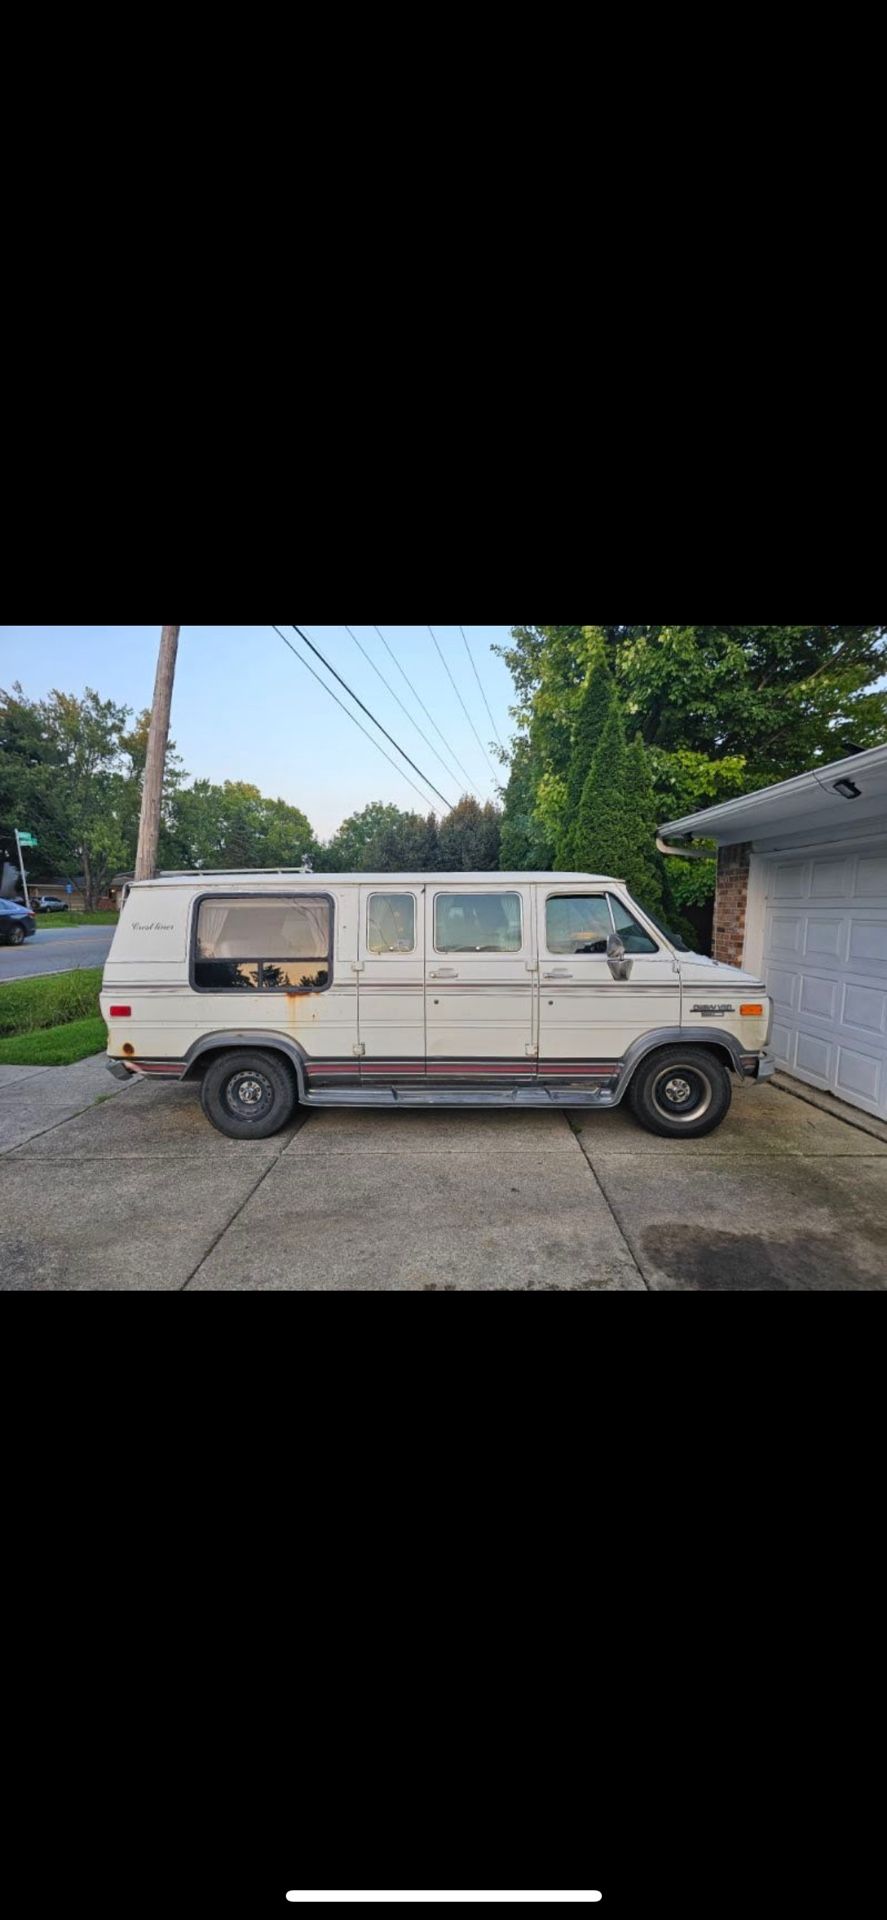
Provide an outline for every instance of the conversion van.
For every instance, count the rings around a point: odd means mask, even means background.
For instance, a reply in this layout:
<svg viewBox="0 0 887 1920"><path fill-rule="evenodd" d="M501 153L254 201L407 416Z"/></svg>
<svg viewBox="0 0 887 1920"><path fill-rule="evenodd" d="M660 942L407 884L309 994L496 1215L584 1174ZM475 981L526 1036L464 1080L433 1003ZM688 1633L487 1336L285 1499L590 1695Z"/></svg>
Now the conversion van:
<svg viewBox="0 0 887 1920"><path fill-rule="evenodd" d="M619 879L579 873L310 874L278 871L171 873L128 890L105 967L100 1006L108 1029L108 1066L116 1075L199 1081L204 1113L217 1128L234 1139L263 1138L277 1131L303 1105L616 1107L625 1100L639 1122L656 1134L689 1138L711 1133L730 1109L732 1074L762 1081L775 1070L767 1045L772 1010L760 979L680 948L632 898Z"/></svg>

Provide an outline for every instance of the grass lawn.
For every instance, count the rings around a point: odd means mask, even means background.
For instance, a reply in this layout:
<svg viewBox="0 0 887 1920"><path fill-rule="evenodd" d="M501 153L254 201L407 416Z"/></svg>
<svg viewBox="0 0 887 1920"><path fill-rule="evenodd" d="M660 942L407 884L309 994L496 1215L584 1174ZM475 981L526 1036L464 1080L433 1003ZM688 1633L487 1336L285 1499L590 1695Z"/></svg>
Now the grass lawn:
<svg viewBox="0 0 887 1920"><path fill-rule="evenodd" d="M15 1038L89 1019L100 1019L98 1000L102 968L72 970L57 975L3 982L0 986L0 1039Z"/></svg>
<svg viewBox="0 0 887 1920"><path fill-rule="evenodd" d="M117 926L118 914L113 910L105 911L69 911L62 914L50 912L38 912L35 916L38 929L53 925L64 929L71 926L91 925L96 926Z"/></svg>
<svg viewBox="0 0 887 1920"><path fill-rule="evenodd" d="M101 1016L89 1016L55 1026L0 1039L0 1065L67 1065L105 1050L107 1043L107 1029Z"/></svg>

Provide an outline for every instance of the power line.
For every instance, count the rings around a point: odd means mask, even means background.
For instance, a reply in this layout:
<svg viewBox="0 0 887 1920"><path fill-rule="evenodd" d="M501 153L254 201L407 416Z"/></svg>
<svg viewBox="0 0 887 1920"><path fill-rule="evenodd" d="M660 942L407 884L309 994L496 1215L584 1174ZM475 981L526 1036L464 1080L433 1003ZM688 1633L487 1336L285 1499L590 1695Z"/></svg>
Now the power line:
<svg viewBox="0 0 887 1920"><path fill-rule="evenodd" d="M470 776L453 749L446 740L433 717L428 710L385 638L380 629L376 625L375 630L379 637L417 701L459 768L472 792L479 798L476 788Z"/></svg>
<svg viewBox="0 0 887 1920"><path fill-rule="evenodd" d="M365 704L354 692L343 678L330 664L320 651L301 628L293 623L293 630L297 632L305 643L361 709L385 736L430 789L442 802L447 809L451 810L452 805L417 764L411 758Z"/></svg>
<svg viewBox="0 0 887 1920"><path fill-rule="evenodd" d="M463 711L478 745L486 760L495 783L497 777L484 747L476 730L451 672L449 666L432 629L429 625L428 629Z"/></svg>
<svg viewBox="0 0 887 1920"><path fill-rule="evenodd" d="M473 671L496 738L501 749L505 751L500 737L472 654L465 634L464 627L459 627Z"/></svg>
<svg viewBox="0 0 887 1920"><path fill-rule="evenodd" d="M275 631L294 655L306 668L348 717L377 749L394 769L398 776L411 786L426 806L429 804L428 796L423 794L381 746L379 742L368 732L333 691L304 657L293 645L279 627L270 622Z"/></svg>
<svg viewBox="0 0 887 1920"><path fill-rule="evenodd" d="M420 734L420 736L451 778L458 784L458 777L443 759L409 711L376 664L371 655L362 644L355 633L346 623L342 623L349 634L388 691L395 700L410 723Z"/></svg>

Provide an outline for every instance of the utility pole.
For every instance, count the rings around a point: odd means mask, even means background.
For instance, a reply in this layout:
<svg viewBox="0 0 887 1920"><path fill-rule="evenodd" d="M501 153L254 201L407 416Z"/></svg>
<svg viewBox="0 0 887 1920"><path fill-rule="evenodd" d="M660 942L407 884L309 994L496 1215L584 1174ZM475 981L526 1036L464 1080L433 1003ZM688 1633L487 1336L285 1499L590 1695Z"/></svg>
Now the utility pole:
<svg viewBox="0 0 887 1920"><path fill-rule="evenodd" d="M180 626L166 626L162 629L144 775L135 877L136 881L154 878L156 872L163 780L169 729L174 673Z"/></svg>

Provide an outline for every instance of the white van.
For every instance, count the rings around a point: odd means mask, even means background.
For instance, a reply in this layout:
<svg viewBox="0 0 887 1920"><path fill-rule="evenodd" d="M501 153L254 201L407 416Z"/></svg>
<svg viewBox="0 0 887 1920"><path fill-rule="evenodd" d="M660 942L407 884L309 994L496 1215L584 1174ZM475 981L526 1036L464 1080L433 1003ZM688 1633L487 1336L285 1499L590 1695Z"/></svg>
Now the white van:
<svg viewBox="0 0 887 1920"><path fill-rule="evenodd" d="M687 952L642 910L617 879L580 873L322 874L279 871L173 873L129 888L104 970L101 1007L108 1029L108 1065L114 1074L200 1080L203 1109L216 1128L235 1138L265 1138L287 1123L296 1105L617 1107L625 1098L639 1121L655 1134L694 1137L712 1132L730 1109L732 1073L761 1081L775 1070L767 1044L772 1011L762 982L736 968Z"/></svg>

